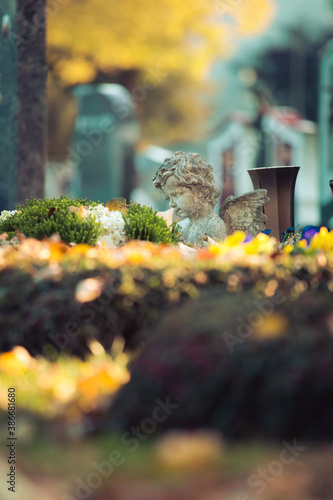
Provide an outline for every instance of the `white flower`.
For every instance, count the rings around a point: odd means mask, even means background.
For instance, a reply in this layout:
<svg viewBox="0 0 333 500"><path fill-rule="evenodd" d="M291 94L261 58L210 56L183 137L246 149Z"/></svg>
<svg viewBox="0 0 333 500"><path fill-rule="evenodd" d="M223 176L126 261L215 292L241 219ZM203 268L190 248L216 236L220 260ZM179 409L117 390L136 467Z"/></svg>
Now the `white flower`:
<svg viewBox="0 0 333 500"><path fill-rule="evenodd" d="M0 221L4 221L7 218L15 214L16 212L17 214L17 210L10 211L4 210L3 210L0 215Z"/></svg>
<svg viewBox="0 0 333 500"><path fill-rule="evenodd" d="M106 207L101 204L97 206L90 209L90 215L94 216L95 220L101 223L104 229L102 234L97 241L97 245L104 243L108 246L114 247L120 245L125 242L126 235L125 230L125 225L124 220L122 214L118 211L111 211Z"/></svg>

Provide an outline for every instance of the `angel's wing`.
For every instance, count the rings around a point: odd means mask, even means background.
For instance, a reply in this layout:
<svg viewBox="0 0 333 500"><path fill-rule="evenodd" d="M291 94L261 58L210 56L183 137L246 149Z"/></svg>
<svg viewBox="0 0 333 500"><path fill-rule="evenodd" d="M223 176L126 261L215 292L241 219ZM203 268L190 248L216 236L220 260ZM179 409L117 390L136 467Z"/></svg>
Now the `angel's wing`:
<svg viewBox="0 0 333 500"><path fill-rule="evenodd" d="M237 197L230 196L226 198L221 207L219 214L225 223L226 225L228 234L231 234L238 229L254 236L265 229L265 223L268 218L263 212L263 206L270 201L267 195L267 190L263 189L259 189L252 192L247 193L241 196Z"/></svg>

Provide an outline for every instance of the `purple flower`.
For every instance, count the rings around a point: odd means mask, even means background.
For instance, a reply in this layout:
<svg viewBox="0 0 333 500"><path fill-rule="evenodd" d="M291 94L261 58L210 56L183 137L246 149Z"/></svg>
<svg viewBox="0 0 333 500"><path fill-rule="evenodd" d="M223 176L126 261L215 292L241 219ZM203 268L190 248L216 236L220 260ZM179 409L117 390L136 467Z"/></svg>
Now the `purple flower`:
<svg viewBox="0 0 333 500"><path fill-rule="evenodd" d="M302 232L301 239L306 239L306 240L309 245L310 241L317 232L318 234L320 230L321 229L317 226L308 225L304 227Z"/></svg>

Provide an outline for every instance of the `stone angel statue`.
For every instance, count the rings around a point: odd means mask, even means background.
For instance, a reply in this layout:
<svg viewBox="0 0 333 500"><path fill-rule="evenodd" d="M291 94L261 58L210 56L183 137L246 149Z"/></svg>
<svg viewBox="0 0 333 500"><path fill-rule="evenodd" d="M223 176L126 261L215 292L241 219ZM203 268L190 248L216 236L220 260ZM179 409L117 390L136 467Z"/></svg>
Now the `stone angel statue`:
<svg viewBox="0 0 333 500"><path fill-rule="evenodd" d="M199 244L206 236L215 240L222 240L237 230L241 230L253 236L264 230L267 217L263 212L263 207L269 200L266 189L259 189L237 197L229 196L222 205L218 216L214 209L220 191L216 185L213 175L213 168L199 154L193 153L176 152L172 157L166 159L156 172L153 181L155 187L161 191L163 195L169 202L170 207L174 209L174 213L177 217L185 219L181 223L183 237L186 242Z"/></svg>

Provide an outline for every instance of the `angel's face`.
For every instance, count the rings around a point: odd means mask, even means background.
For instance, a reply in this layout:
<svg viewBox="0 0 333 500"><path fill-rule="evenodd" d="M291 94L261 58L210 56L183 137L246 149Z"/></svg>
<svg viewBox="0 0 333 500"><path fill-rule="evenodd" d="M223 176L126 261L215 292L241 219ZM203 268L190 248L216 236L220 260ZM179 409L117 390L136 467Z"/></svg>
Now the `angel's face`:
<svg viewBox="0 0 333 500"><path fill-rule="evenodd" d="M198 200L195 192L186 186L180 185L178 179L172 174L167 180L164 186L163 191L164 196L169 202L169 206L175 209L174 212L178 217L185 218L190 217L197 210L198 206Z"/></svg>

